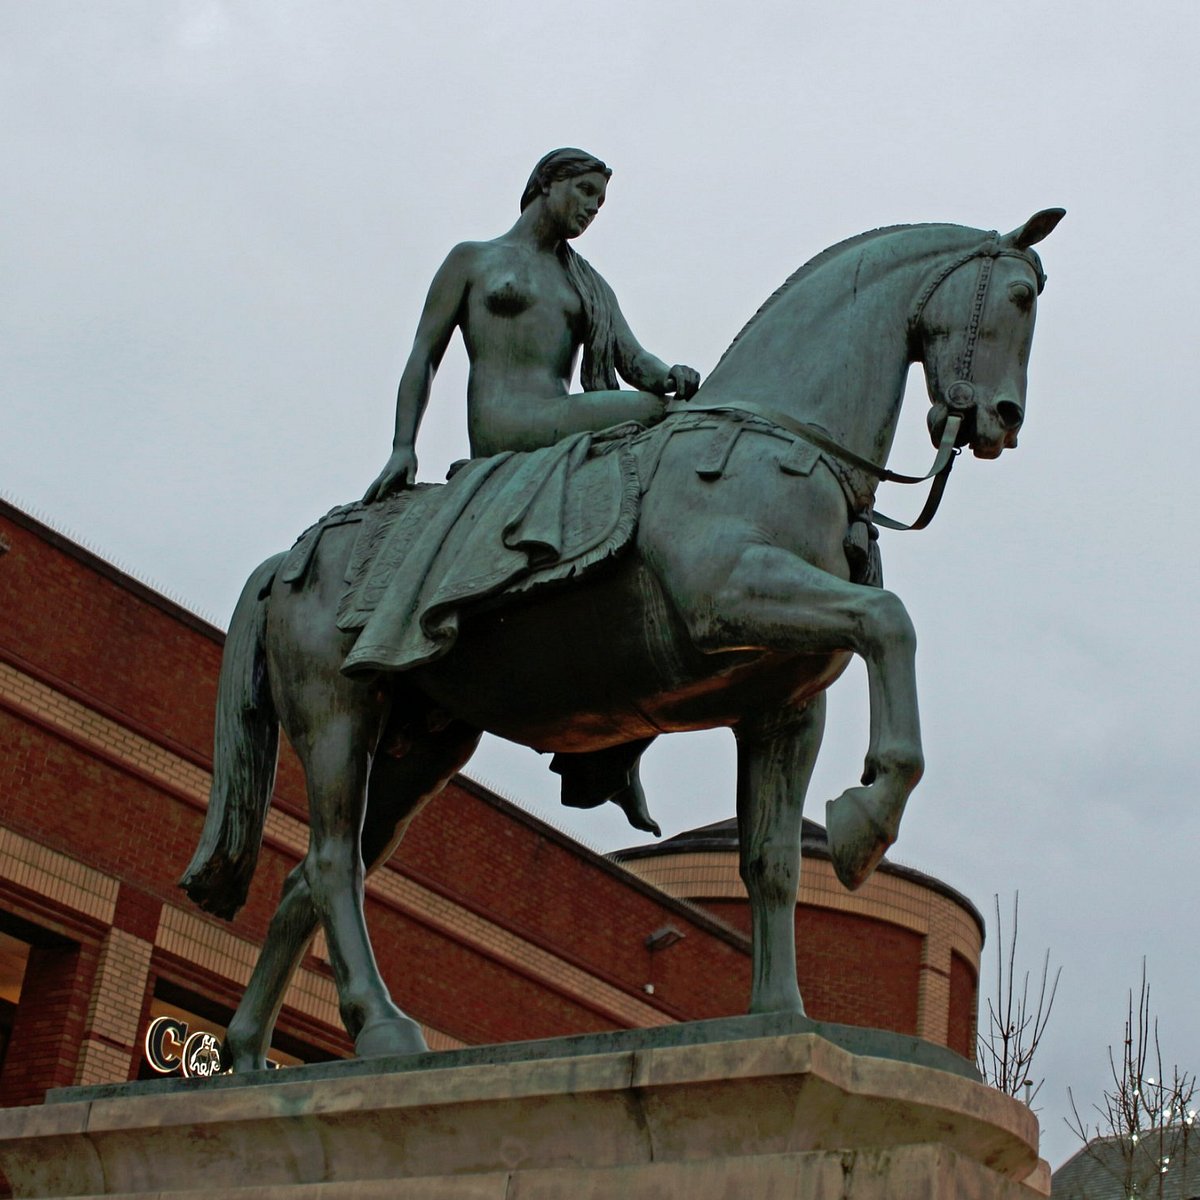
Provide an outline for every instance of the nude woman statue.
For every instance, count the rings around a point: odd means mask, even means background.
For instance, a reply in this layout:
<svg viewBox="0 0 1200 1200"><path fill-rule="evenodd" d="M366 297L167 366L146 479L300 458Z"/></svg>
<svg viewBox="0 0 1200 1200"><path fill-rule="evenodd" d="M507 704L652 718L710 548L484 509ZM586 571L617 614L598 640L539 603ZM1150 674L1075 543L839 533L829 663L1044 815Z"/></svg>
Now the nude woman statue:
<svg viewBox="0 0 1200 1200"><path fill-rule="evenodd" d="M548 153L536 165L522 194L519 218L508 232L490 241L463 242L453 248L433 279L399 386L392 455L363 498L368 503L414 483L417 469L415 441L436 372L455 329L461 330L469 358L468 429L472 456L537 449L579 432L596 431L630 420L648 426L662 419L668 394L685 401L699 389L700 375L691 367L667 364L643 348L632 333L607 282L568 244L587 229L604 203L611 171L602 161L579 149L563 148ZM611 799L621 806L635 827L659 833L648 813L636 769L647 741L589 754L556 755L551 767L563 776L563 803L592 808ZM582 349L581 394L568 391ZM636 389L619 391L619 376Z"/></svg>

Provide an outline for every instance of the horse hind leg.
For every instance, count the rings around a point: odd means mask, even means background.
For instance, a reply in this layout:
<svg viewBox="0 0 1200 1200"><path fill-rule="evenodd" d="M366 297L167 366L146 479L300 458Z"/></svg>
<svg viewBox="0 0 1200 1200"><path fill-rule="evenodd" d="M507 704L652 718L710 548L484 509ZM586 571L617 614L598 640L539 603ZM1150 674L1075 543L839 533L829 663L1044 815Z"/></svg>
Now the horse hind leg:
<svg viewBox="0 0 1200 1200"><path fill-rule="evenodd" d="M455 722L410 747L401 759L383 753L375 757L369 776L367 805L362 834L362 857L367 875L389 860L413 818L468 760L479 742L480 732ZM235 1073L264 1068L274 1029L289 982L310 945L320 923L303 862L285 880L283 894L249 984L226 1034L226 1050ZM377 1053L415 1053L427 1049L420 1027L401 1014L400 1024L387 1033L381 1028L378 1033L387 1046L376 1052L366 1043L355 1047L361 1057ZM360 1032L359 1043L371 1042Z"/></svg>
<svg viewBox="0 0 1200 1200"><path fill-rule="evenodd" d="M285 726L305 770L309 802L310 844L302 869L307 888L324 929L343 1022L352 1040L368 1027L405 1020L393 1003L379 971L369 940L363 906L364 870L360 837L365 819L367 783L372 751L378 738L380 714L365 699L358 705L344 687L329 687L324 708L308 727L301 726L295 735L285 719Z"/></svg>
<svg viewBox="0 0 1200 1200"><path fill-rule="evenodd" d="M301 864L290 873L285 881L279 905L271 921L265 941L247 987L226 1032L224 1049L228 1067L237 1074L265 1068L275 1026L288 985L312 941L319 923Z"/></svg>
<svg viewBox="0 0 1200 1200"><path fill-rule="evenodd" d="M752 970L751 1013L804 1012L796 970L795 912L800 876L803 803L822 739L825 716L825 695L815 696L784 725L767 728L739 727L736 731L738 742L737 802L741 875L749 896L752 924Z"/></svg>
<svg viewBox="0 0 1200 1200"><path fill-rule="evenodd" d="M391 856L411 821L428 801L435 797L472 756L481 738L481 730L455 721L408 744L401 758L382 752L375 757L370 777L367 819L363 837L363 856L369 874ZM400 1020L387 1020L363 1027L356 1038L356 1055L363 1057L422 1052L428 1049L418 1023L401 1013Z"/></svg>

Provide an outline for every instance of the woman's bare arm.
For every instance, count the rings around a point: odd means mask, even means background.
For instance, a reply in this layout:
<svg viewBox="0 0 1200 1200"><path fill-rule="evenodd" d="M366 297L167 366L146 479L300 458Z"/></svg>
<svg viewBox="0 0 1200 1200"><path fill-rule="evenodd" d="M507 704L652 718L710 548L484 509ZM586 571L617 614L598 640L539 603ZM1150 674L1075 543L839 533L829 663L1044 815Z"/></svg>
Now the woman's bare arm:
<svg viewBox="0 0 1200 1200"><path fill-rule="evenodd" d="M365 502L383 498L390 492L414 484L417 467L414 441L429 398L433 380L454 331L460 322L474 248L471 243L462 243L452 250L434 277L419 322L413 345L398 387L393 452L383 470L364 495Z"/></svg>
<svg viewBox="0 0 1200 1200"><path fill-rule="evenodd" d="M678 364L670 366L641 346L632 332L611 288L597 273L600 282L608 294L612 308L616 341L616 365L621 377L636 388L659 395L674 393L678 399L689 399L699 387L700 375L692 368Z"/></svg>

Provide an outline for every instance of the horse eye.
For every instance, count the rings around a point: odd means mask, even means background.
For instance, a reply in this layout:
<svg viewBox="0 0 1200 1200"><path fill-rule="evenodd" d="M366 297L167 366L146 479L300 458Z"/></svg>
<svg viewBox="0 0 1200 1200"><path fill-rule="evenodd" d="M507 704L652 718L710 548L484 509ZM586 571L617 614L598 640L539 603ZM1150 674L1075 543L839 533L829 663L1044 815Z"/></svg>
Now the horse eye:
<svg viewBox="0 0 1200 1200"><path fill-rule="evenodd" d="M1027 309L1031 306L1035 294L1033 288L1027 283L1023 281L1015 281L1009 285L1009 297L1020 309Z"/></svg>

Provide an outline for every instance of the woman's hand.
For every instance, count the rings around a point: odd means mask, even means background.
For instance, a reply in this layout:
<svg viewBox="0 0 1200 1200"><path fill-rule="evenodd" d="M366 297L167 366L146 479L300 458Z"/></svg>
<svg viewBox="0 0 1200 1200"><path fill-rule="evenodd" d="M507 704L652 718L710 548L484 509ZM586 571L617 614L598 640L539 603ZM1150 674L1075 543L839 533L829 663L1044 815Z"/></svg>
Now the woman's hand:
<svg viewBox="0 0 1200 1200"><path fill-rule="evenodd" d="M384 499L396 491L413 486L416 477L417 463L415 452L411 446L394 450L381 473L365 492L363 499L364 504Z"/></svg>
<svg viewBox="0 0 1200 1200"><path fill-rule="evenodd" d="M696 393L700 385L700 375L696 370L688 366L676 364L669 369L666 379L667 392L673 392L676 400L688 400Z"/></svg>

